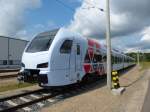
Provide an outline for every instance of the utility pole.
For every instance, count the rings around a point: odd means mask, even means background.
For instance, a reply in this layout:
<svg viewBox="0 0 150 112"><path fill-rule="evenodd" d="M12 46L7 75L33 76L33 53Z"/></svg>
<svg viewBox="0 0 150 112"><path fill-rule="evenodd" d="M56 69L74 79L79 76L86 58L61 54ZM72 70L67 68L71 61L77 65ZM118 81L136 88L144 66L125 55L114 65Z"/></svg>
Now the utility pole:
<svg viewBox="0 0 150 112"><path fill-rule="evenodd" d="M106 0L106 37L107 51L107 86L110 90L112 86L111 81L111 72L112 68L111 63L111 46L110 31L110 13L109 0Z"/></svg>

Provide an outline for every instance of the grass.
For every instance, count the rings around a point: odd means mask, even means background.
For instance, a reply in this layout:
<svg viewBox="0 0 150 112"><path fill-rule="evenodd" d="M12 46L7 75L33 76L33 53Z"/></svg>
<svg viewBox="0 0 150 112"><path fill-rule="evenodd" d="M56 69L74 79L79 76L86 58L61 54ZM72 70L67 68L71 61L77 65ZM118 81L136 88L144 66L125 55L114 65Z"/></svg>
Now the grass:
<svg viewBox="0 0 150 112"><path fill-rule="evenodd" d="M35 85L33 84L25 83L17 84L19 83L14 83L12 84L8 84L1 86L0 84L0 92L4 92L5 91L17 89L26 87Z"/></svg>
<svg viewBox="0 0 150 112"><path fill-rule="evenodd" d="M141 69L142 70L150 69L150 62L142 62L140 63Z"/></svg>

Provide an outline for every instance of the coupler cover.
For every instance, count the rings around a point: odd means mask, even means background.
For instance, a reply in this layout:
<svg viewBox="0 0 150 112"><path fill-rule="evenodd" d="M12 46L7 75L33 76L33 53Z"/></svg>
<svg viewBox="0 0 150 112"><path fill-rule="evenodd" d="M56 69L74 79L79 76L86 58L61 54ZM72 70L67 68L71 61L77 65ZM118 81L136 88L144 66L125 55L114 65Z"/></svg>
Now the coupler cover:
<svg viewBox="0 0 150 112"><path fill-rule="evenodd" d="M35 70L25 69L25 70L18 73L18 80L21 81L27 82L30 83L34 83L38 82L38 79L40 70Z"/></svg>

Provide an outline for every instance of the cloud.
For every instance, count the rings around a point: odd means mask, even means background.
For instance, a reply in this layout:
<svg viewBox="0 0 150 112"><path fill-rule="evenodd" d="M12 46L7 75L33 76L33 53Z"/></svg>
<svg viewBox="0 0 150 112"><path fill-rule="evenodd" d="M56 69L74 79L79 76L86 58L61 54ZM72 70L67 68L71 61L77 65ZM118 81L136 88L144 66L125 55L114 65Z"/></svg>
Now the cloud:
<svg viewBox="0 0 150 112"><path fill-rule="evenodd" d="M1 20L0 27L0 35L9 36L16 36L16 34L21 33L19 34L24 34L27 32L24 30L23 29L25 26L24 20L26 11L37 8L41 6L41 1L39 0L0 0L0 22Z"/></svg>
<svg viewBox="0 0 150 112"><path fill-rule="evenodd" d="M140 1L134 0L126 0L122 1L118 0L114 0L116 1L111 1L111 27L112 35L113 37L120 36L129 35L133 33L139 32L139 31L143 30L143 28L150 25L150 17L150 13L149 15L150 10L149 6L150 2L149 0L144 0ZM74 19L71 21L71 25L68 27L75 31L77 31L83 34L84 35L96 37L103 37L105 33L105 23L106 25L105 18L105 12L100 12L100 10L98 8L101 8L105 10L105 0L83 0L81 7L79 7L76 11L74 15ZM97 8L89 8L95 6Z"/></svg>
<svg viewBox="0 0 150 112"><path fill-rule="evenodd" d="M146 28L145 29L142 33L143 37L141 39L142 42L150 42L150 26Z"/></svg>
<svg viewBox="0 0 150 112"><path fill-rule="evenodd" d="M48 21L47 26L47 27L52 28L56 27L56 23L53 21Z"/></svg>
<svg viewBox="0 0 150 112"><path fill-rule="evenodd" d="M144 34L143 31L146 27L150 26L150 13L149 15L150 10L149 6L150 2L149 0L141 0L143 1L137 0L113 0L111 1L110 2L110 10L111 16L110 14L111 24L111 33L112 41L120 40L121 42L118 41L118 45L123 48L128 49L131 47L135 48L136 47L143 46L140 48L144 49L148 48L150 49L149 43L150 37L150 30L148 31ZM79 7L76 11L69 27L71 30L76 31L88 37L101 39L105 37L105 27L106 23L105 10L105 4L106 0L83 0L81 7ZM124 39L125 37L128 42L124 43L120 43L126 39ZM99 8L104 9L104 12L100 11ZM95 6L94 7L96 8L89 8L91 7ZM140 40L139 36L141 36ZM116 37L117 39L113 38Z"/></svg>
<svg viewBox="0 0 150 112"><path fill-rule="evenodd" d="M134 43L132 43L128 44L127 51L134 50L134 49L137 50L150 51L150 26L145 28L144 29L140 34L140 37L138 41L134 41Z"/></svg>
<svg viewBox="0 0 150 112"><path fill-rule="evenodd" d="M44 28L44 25L42 24L38 24L34 25L35 30L36 29L40 29Z"/></svg>
<svg viewBox="0 0 150 112"><path fill-rule="evenodd" d="M57 24L54 22L49 20L49 21L44 24L39 23L34 25L30 26L31 27L27 29L25 28L21 30L20 30L16 33L16 37L27 40L30 40L34 37L40 32L49 31L51 29L57 28Z"/></svg>
<svg viewBox="0 0 150 112"><path fill-rule="evenodd" d="M146 41L150 42L150 35L148 34L144 35L141 39L141 41L145 41L146 43Z"/></svg>

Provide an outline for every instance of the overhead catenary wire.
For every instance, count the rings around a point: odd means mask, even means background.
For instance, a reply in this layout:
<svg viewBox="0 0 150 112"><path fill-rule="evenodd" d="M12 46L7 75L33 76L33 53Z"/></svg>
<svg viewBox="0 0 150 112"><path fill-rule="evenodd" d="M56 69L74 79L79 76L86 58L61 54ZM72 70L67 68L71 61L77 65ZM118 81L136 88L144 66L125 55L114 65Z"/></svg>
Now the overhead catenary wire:
<svg viewBox="0 0 150 112"><path fill-rule="evenodd" d="M56 2L60 4L74 13L75 11L75 9L71 7L68 5L67 5L63 2L59 0L55 0Z"/></svg>
<svg viewBox="0 0 150 112"><path fill-rule="evenodd" d="M97 7L93 4L92 4L88 1L85 0L84 2L89 5L91 6L86 9L95 8L103 12L105 12L105 10L99 7Z"/></svg>

